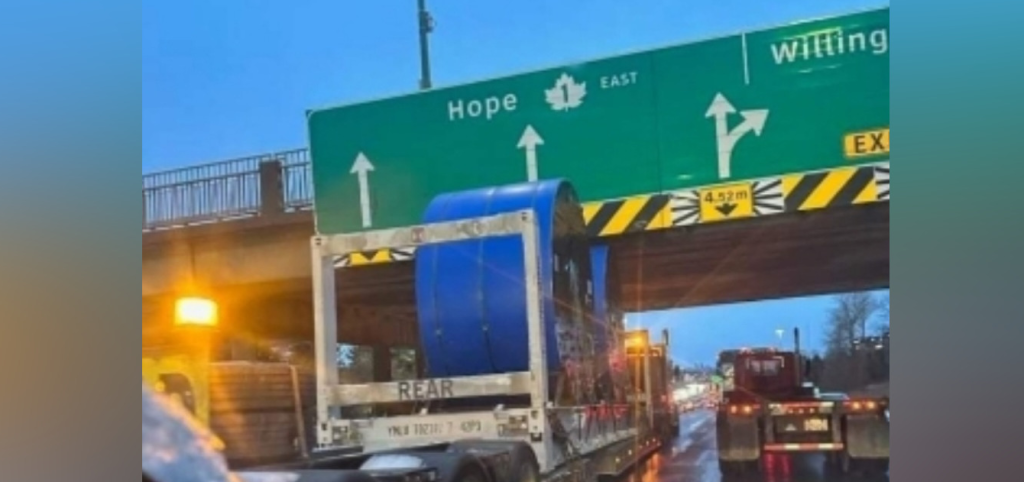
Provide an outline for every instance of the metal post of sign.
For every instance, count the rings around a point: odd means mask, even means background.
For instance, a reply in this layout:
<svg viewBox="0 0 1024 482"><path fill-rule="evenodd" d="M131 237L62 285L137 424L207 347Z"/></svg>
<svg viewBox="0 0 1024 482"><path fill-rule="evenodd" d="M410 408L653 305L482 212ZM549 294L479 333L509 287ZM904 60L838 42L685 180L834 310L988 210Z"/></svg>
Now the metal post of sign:
<svg viewBox="0 0 1024 482"><path fill-rule="evenodd" d="M434 24L432 16L426 8L425 0L418 0L418 33L420 53L421 72L420 87L421 91L430 89L432 85L431 76L429 46L429 35L433 30Z"/></svg>

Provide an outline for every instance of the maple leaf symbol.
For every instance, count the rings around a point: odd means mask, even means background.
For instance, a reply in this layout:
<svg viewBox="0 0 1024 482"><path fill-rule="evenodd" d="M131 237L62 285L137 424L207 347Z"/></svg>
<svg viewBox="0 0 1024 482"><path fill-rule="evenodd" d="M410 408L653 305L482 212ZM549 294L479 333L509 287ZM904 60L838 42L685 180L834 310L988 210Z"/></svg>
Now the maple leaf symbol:
<svg viewBox="0 0 1024 482"><path fill-rule="evenodd" d="M550 104L552 109L558 111L566 111L580 106L586 94L586 82L576 83L571 76L563 73L556 82L553 88L545 90L545 95L546 101Z"/></svg>

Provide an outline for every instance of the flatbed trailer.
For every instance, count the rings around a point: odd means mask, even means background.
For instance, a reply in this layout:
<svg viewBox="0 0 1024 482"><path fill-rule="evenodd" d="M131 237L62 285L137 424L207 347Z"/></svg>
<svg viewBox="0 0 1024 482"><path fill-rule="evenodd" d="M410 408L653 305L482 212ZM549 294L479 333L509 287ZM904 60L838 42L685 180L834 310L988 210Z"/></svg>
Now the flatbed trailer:
<svg viewBox="0 0 1024 482"><path fill-rule="evenodd" d="M529 209L475 218L354 234L315 236L312 240L317 398L317 449L308 461L244 471L250 476L288 472L299 476L298 482L328 481L483 482L587 481L620 476L659 449L671 434L656 428L655 412L640 405L613 402L560 407L552 403L539 280L537 213ZM499 236L518 236L522 241L528 337L529 370L518 372L349 385L339 384L335 356L337 348L337 317L334 258L357 251L423 246ZM414 404L420 410L408 415L371 418L345 418L343 407L376 404ZM488 399L518 399L526 402L440 410L433 408L446 402ZM667 394L648 381L639 395L646 400L658 400ZM343 456L317 457L316 453L329 450L353 452ZM651 363L645 362L643 375L649 380Z"/></svg>

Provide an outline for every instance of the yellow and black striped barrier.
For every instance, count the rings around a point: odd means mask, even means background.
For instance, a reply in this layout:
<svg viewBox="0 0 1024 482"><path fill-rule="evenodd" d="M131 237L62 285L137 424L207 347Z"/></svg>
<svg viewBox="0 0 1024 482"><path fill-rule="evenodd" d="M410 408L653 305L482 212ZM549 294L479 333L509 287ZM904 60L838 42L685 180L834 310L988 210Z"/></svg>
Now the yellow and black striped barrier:
<svg viewBox="0 0 1024 482"><path fill-rule="evenodd" d="M357 252L341 256L335 258L334 263L335 267L351 267L402 261L411 260L415 252L414 247L399 249L385 249Z"/></svg>
<svg viewBox="0 0 1024 482"><path fill-rule="evenodd" d="M583 206L584 218L587 228L588 234L593 237L618 235L627 233L663 229L671 226L670 221L669 194L652 194L607 201L587 203Z"/></svg>
<svg viewBox="0 0 1024 482"><path fill-rule="evenodd" d="M785 199L785 206L787 212L806 211L876 202L879 200L879 191L876 176L876 166L868 166L854 167L814 173L790 175L782 177L782 189Z"/></svg>
<svg viewBox="0 0 1024 482"><path fill-rule="evenodd" d="M593 237L603 237L765 216L793 212L802 212L868 203L889 201L889 162L788 175L662 193L638 195L625 198L584 203L583 212L588 234ZM337 267L359 266L409 260L414 256L414 248L406 248L355 253L337 258L335 263Z"/></svg>

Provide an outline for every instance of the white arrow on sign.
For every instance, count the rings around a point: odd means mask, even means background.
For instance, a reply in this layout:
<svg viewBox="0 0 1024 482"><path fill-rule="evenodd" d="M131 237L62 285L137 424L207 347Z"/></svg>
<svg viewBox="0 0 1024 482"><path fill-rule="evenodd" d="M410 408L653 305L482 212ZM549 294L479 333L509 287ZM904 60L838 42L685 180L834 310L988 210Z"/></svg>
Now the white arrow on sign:
<svg viewBox="0 0 1024 482"><path fill-rule="evenodd" d="M738 113L744 118L743 122L730 131L728 127L728 116L737 112L735 108L720 92L715 97L707 112L706 117L715 119L716 125L716 138L718 149L718 156L719 178L724 179L731 177L731 158L732 152L737 142L748 133L752 132L759 137L766 123L769 112L768 109L742 110Z"/></svg>
<svg viewBox="0 0 1024 482"><path fill-rule="evenodd" d="M518 149L525 149L527 176L528 181L533 182L538 179L538 175L537 154L536 150L537 146L545 144L543 140L531 125L527 125L517 145Z"/></svg>
<svg viewBox="0 0 1024 482"><path fill-rule="evenodd" d="M368 173L374 170L374 166L361 151L356 157L349 174L356 174L358 178L360 194L360 202L362 221L362 227L367 228L372 227L372 217Z"/></svg>

